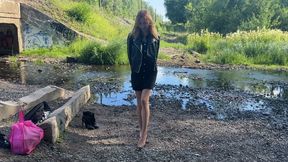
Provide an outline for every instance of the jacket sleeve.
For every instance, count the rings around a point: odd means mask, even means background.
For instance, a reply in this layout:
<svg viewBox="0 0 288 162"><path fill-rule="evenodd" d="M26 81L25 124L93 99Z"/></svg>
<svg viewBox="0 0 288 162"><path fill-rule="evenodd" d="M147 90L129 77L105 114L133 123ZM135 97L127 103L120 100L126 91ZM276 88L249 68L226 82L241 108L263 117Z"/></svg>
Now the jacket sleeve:
<svg viewBox="0 0 288 162"><path fill-rule="evenodd" d="M132 61L131 54L131 46L132 48L131 39L131 34L129 34L127 38L127 51L129 63L131 66Z"/></svg>
<svg viewBox="0 0 288 162"><path fill-rule="evenodd" d="M157 53L156 58L158 58L159 51L160 47L160 36L158 36L157 44L156 55Z"/></svg>

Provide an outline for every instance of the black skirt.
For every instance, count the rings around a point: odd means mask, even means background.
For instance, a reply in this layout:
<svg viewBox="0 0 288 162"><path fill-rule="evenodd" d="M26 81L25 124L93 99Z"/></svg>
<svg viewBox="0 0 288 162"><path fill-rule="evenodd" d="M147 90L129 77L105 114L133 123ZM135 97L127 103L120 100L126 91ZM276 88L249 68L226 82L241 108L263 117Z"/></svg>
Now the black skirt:
<svg viewBox="0 0 288 162"><path fill-rule="evenodd" d="M157 71L150 71L148 72L144 72L136 73L132 72L131 77L131 81L133 90L138 91L142 91L144 89L153 89L153 88L155 85L157 75Z"/></svg>

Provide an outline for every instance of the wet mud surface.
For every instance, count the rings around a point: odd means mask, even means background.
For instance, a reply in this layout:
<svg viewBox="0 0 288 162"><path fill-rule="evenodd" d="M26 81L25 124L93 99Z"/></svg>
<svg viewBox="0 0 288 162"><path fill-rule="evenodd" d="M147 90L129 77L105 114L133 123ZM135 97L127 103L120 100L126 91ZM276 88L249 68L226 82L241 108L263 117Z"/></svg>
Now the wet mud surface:
<svg viewBox="0 0 288 162"><path fill-rule="evenodd" d="M78 113L57 143L53 145L43 141L31 155L25 156L12 155L9 150L0 149L0 161L114 161L252 161L287 161L288 136L287 101L287 86L286 73L271 73L250 71L234 74L236 71L220 71L181 69L174 69L163 67L162 72L160 67L159 78L150 99L152 117L149 132L149 142L144 149L140 151L136 149L138 137L137 117L135 110L135 96L130 86L129 69L123 70L119 68L108 67L94 68L88 70L84 67L74 67L74 65L66 65L60 68L56 66L52 67L35 66L28 72L24 70L24 79L19 79L20 72L16 70L11 72L13 78L5 77L1 73L0 92L1 100L15 100L49 84L55 84L70 90L75 90L90 83L92 96L88 104ZM94 111L97 124L100 128L96 130L88 130L81 126L81 117L84 110ZM8 135L11 124L15 122L15 118L0 122L0 132ZM45 68L49 69L49 74L54 76L48 78L42 77L47 75ZM28 64L25 68L30 69ZM65 73L60 69L65 69Z"/></svg>

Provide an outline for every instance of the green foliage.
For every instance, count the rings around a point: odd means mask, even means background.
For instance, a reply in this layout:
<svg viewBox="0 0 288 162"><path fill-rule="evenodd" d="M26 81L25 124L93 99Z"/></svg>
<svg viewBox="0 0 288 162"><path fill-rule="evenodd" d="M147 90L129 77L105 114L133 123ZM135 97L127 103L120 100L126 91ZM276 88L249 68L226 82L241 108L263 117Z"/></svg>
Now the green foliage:
<svg viewBox="0 0 288 162"><path fill-rule="evenodd" d="M200 53L204 54L211 48L211 44L213 43L217 40L221 38L221 35L216 33L209 33L208 31L204 31L199 34L197 33L189 34L187 37L188 50L192 50L197 52Z"/></svg>
<svg viewBox="0 0 288 162"><path fill-rule="evenodd" d="M129 62L127 52L127 44L126 39L122 40L118 39L120 40L117 40L111 43L114 44L117 46L119 46L119 51L116 57L116 64L128 64Z"/></svg>
<svg viewBox="0 0 288 162"><path fill-rule="evenodd" d="M132 29L135 17L138 12L141 8L149 10L153 18L157 20L156 25L159 30L161 30L161 23L162 19L154 13L155 10L148 6L146 2L142 0L101 0L101 4L99 0L51 0L50 2L53 7L58 9L54 16L60 21L66 22L71 27L83 33L83 36L90 38L90 36L94 37L102 43L97 43L82 39L76 40L70 44L66 44L62 46L54 46L50 48L43 48L27 50L22 53L24 55L46 57L51 57L63 59L67 57L78 57L82 62L92 64L127 64L128 62L126 44L126 39L128 34ZM113 41L115 40L123 40L121 41ZM106 43L110 45L105 46Z"/></svg>
<svg viewBox="0 0 288 162"><path fill-rule="evenodd" d="M99 5L99 1L101 0L84 0L88 3L94 5Z"/></svg>
<svg viewBox="0 0 288 162"><path fill-rule="evenodd" d="M107 40L113 40L118 37L122 37L126 36L133 26L130 24L121 24L121 20L119 23L119 17L112 15L108 14L106 11L100 10L98 4L93 2L87 2L88 0L77 1L67 0L50 0L54 5L62 10L64 10L66 15L61 17L70 17L71 19L69 22L71 26L72 26L77 30L100 39Z"/></svg>
<svg viewBox="0 0 288 162"><path fill-rule="evenodd" d="M167 55L161 52L160 52L158 56L158 59L163 60L170 60L172 58Z"/></svg>
<svg viewBox="0 0 288 162"><path fill-rule="evenodd" d="M161 40L160 47L163 48L168 48L168 47L180 49L185 49L185 45L181 43L170 43L164 40Z"/></svg>
<svg viewBox="0 0 288 162"><path fill-rule="evenodd" d="M220 64L248 64L249 62L247 58L244 54L238 53L233 53L233 51L232 51L228 49L229 50L222 51L220 55L219 55L215 58L214 62ZM234 54L231 54L232 53Z"/></svg>
<svg viewBox="0 0 288 162"><path fill-rule="evenodd" d="M276 65L288 65L288 60L287 49L286 51L282 49L277 45L270 44L270 46L267 51L263 54L262 55L258 55L255 57L254 58L254 64ZM283 43L282 45L284 45Z"/></svg>
<svg viewBox="0 0 288 162"><path fill-rule="evenodd" d="M239 32L227 35L226 37L221 37L213 41L210 47L207 52L207 56L205 56L205 60L217 63L226 64L226 63L233 64L249 64L282 65L288 65L288 49L287 45L288 37L288 33L277 30L260 30L258 31L244 32Z"/></svg>
<svg viewBox="0 0 288 162"><path fill-rule="evenodd" d="M10 56L9 58L9 62L13 62L13 63L17 62L17 57L15 56Z"/></svg>
<svg viewBox="0 0 288 162"><path fill-rule="evenodd" d="M187 20L185 11L185 7L188 2L188 0L165 0L164 3L168 12L167 11L167 16L171 21L173 23L185 23Z"/></svg>
<svg viewBox="0 0 288 162"><path fill-rule="evenodd" d="M42 48L32 49L26 50L21 53L22 55L31 56L38 56L45 57L58 58L63 59L61 58L66 58L67 56L71 56L70 50L69 47L61 46L54 46L50 48Z"/></svg>
<svg viewBox="0 0 288 162"><path fill-rule="evenodd" d="M91 9L89 5L85 3L81 3L83 4L78 4L78 5L72 8L67 11L68 16L69 16L76 20L77 21L82 22L86 22L88 20L90 12L91 12Z"/></svg>
<svg viewBox="0 0 288 162"><path fill-rule="evenodd" d="M85 39L78 39L68 45L58 46L54 46L50 48L44 48L32 49L26 50L21 53L22 55L31 56L49 57L63 59L69 56L70 57L78 57L78 56L80 52L90 41L89 41Z"/></svg>
<svg viewBox="0 0 288 162"><path fill-rule="evenodd" d="M113 43L106 45L108 46L103 46L98 43L94 42L90 42L80 51L80 55L79 58L80 62L88 64L105 65L113 65L117 63L117 57L119 54L121 50L121 44L118 42L111 42Z"/></svg>
<svg viewBox="0 0 288 162"><path fill-rule="evenodd" d="M165 0L165 5L167 9L167 15L173 24L182 23L186 25L186 31L191 30L194 32L199 32L202 30L208 29L209 31L224 34L235 32L238 30L247 30L245 31L260 29L273 29L278 28L283 30L287 30L288 18L287 0L274 0L276 1L266 0L257 1L255 0L182 0ZM191 26L188 29L187 26Z"/></svg>
<svg viewBox="0 0 288 162"><path fill-rule="evenodd" d="M90 60L92 56L96 53L97 53L98 49L102 46L98 43L94 42L91 42L87 44L80 52L79 61L84 63L88 63L92 62Z"/></svg>
<svg viewBox="0 0 288 162"><path fill-rule="evenodd" d="M91 41L84 39L78 39L75 41L67 46L63 46L47 48L43 48L27 50L20 54L28 56L47 57L66 59L66 57L76 57L78 58L80 62L90 64L106 64L110 65L117 64L128 64L128 60L126 48L124 45L126 45L126 41L113 41L109 44L105 46L93 41L92 43ZM13 57L10 58L13 59Z"/></svg>
<svg viewBox="0 0 288 162"><path fill-rule="evenodd" d="M162 18L158 15L155 15L154 9L150 6L149 6L145 0L102 0L101 3L101 7L105 9L108 12L113 15L118 15L119 17L123 17L132 19L134 20L139 10L143 9L147 9L155 20L155 18L159 21L160 19L162 22Z"/></svg>

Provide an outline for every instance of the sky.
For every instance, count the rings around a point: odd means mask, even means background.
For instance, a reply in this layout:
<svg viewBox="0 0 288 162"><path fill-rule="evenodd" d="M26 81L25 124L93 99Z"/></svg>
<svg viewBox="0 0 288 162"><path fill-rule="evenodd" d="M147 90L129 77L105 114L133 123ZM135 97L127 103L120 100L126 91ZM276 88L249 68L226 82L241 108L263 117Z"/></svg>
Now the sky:
<svg viewBox="0 0 288 162"><path fill-rule="evenodd" d="M149 4L155 9L156 9L157 14L162 15L162 16L166 22L167 19L168 20L165 16L166 12L166 9L164 5L164 0L144 0Z"/></svg>

